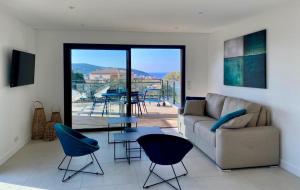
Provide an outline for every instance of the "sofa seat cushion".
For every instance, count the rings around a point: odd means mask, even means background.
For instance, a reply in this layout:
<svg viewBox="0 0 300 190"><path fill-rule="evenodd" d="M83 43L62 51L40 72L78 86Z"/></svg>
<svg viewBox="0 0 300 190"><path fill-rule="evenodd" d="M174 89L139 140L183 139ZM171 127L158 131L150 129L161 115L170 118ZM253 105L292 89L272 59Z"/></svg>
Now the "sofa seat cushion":
<svg viewBox="0 0 300 190"><path fill-rule="evenodd" d="M206 97L206 104L205 109L206 107L206 113L207 115L216 119L218 119L220 118L223 107L224 102L225 98L225 96L211 93L208 93Z"/></svg>
<svg viewBox="0 0 300 190"><path fill-rule="evenodd" d="M188 126L194 127L195 123L199 122L200 121L211 121L215 122L216 120L212 118L205 116L199 116L185 115L183 120L185 125Z"/></svg>
<svg viewBox="0 0 300 190"><path fill-rule="evenodd" d="M196 123L195 122L194 129L194 133L198 135L198 138L202 138L203 139L210 145L214 147L216 146L216 135L215 133L210 131L210 130L212 126L216 121L214 120L209 120L205 121L200 121Z"/></svg>
<svg viewBox="0 0 300 190"><path fill-rule="evenodd" d="M221 115L222 116L223 116L234 111L241 109L246 109L248 114L252 114L252 117L246 127L253 127L257 126L257 123L259 115L261 109L261 105L247 101L242 99L230 97L226 97Z"/></svg>

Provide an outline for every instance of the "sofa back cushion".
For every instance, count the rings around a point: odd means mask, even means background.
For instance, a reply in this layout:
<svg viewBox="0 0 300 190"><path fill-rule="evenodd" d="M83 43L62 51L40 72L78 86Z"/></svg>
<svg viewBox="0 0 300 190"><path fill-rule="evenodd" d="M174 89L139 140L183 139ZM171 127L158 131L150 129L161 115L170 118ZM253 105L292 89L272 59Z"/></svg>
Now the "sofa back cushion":
<svg viewBox="0 0 300 190"><path fill-rule="evenodd" d="M248 124L247 123L247 127L253 127L257 126L257 123L258 119L261 109L262 106L258 104L247 101L242 99L230 97L226 97L223 108L221 114L221 116L223 116L236 110L241 109L246 109L248 114L252 114L252 118Z"/></svg>
<svg viewBox="0 0 300 190"><path fill-rule="evenodd" d="M225 96L217 94L209 93L208 93L206 97L206 114L211 117L217 119L219 119L220 118L223 107L224 102L225 98Z"/></svg>
<svg viewBox="0 0 300 190"><path fill-rule="evenodd" d="M223 116L212 126L210 130L213 132L214 132L224 124L229 121L237 117L239 117L246 114L246 109L239 109L241 110L237 110L233 112L227 114Z"/></svg>
<svg viewBox="0 0 300 190"><path fill-rule="evenodd" d="M267 126L271 125L271 121L269 120L271 120L270 116L270 112L266 107L262 106L261 109L258 119L257 124L257 126Z"/></svg>
<svg viewBox="0 0 300 190"><path fill-rule="evenodd" d="M247 114L240 116L230 120L230 121L227 122L222 125L221 128L232 129L236 129L246 127L246 126L250 121L252 118L252 114Z"/></svg>
<svg viewBox="0 0 300 190"><path fill-rule="evenodd" d="M204 116L205 107L206 101L204 100L186 100L185 105L184 111L183 115L189 115L200 116Z"/></svg>

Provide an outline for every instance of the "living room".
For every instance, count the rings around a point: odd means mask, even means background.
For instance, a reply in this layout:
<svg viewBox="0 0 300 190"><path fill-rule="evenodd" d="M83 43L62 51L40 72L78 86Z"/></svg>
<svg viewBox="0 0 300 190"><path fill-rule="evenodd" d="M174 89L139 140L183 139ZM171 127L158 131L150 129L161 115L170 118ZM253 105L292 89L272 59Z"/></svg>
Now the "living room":
<svg viewBox="0 0 300 190"><path fill-rule="evenodd" d="M248 157L252 162L243 162L242 158L230 157L245 166L236 168L221 168L219 163L226 163L216 159L211 159L207 151L187 137L194 145L193 149L184 157L183 161L189 174L179 178L169 181L174 187L166 183L149 187L149 189L170 189L174 188L189 189L251 189L255 190L270 189L300 189L300 150L296 147L300 146L300 137L298 110L297 104L299 91L295 85L300 81L297 64L300 60L298 51L300 42L299 34L300 28L296 21L300 14L300 3L296 0L268 0L264 1L242 0L228 0L221 2L205 0L201 1L129 1L93 1L89 3L82 1L60 1L15 0L11 1L0 1L0 19L1 23L0 36L0 69L1 75L0 98L2 109L0 120L1 137L0 150L0 189L142 189L148 174L150 161L144 149L140 159L133 159L129 165L127 159L119 161L114 160L114 145L107 142L107 131L80 132L80 133L98 141L100 149L95 154L105 175L94 175L79 173L66 182L62 182L65 172L57 169L65 154L58 138L54 141L32 140L33 101L39 101L43 103L46 119L50 120L51 114L55 108L60 112L63 121L70 112L66 112L65 88L65 63L64 44L75 44L118 45L118 48L132 45L158 47L185 46L184 88L186 97L198 99L212 93L241 99L260 105L270 112L270 121L263 123L269 127L278 131L280 139L271 135L263 136L264 144L243 146L246 155L248 148L254 151ZM246 36L260 31L265 31L266 58L264 64L264 86L259 88L236 85L224 84L225 70L225 43L229 40ZM11 65L12 50L17 50L35 55L34 84L11 88L9 76ZM78 170L88 162L90 157L73 158L71 166ZM166 166L157 167L156 172L167 178L173 177L172 169ZM182 137L179 123L177 128L160 129L164 133ZM152 176L149 183L161 182L159 177ZM174 168L179 175L184 171L180 164ZM125 145L120 144L117 148L117 153L123 153ZM99 169L96 162L86 170ZM232 151L241 142L235 141L234 148L222 149ZM257 135L249 140L253 143L261 136ZM228 129L226 130L238 131L244 129ZM261 148L262 152L257 153L257 148ZM270 144L265 150L265 142ZM223 130L217 129L216 135ZM275 154L267 158L270 152ZM132 99L130 92L127 98ZM126 110L132 111L129 105ZM253 75L253 79L260 77ZM72 174L70 170L67 175ZM273 147L272 152L269 147Z"/></svg>

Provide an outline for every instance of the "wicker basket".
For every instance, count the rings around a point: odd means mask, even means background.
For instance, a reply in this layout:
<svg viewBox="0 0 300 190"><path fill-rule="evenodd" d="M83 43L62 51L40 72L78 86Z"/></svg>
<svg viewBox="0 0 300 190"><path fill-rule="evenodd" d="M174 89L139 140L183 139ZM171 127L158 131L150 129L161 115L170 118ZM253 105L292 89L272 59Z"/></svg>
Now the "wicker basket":
<svg viewBox="0 0 300 190"><path fill-rule="evenodd" d="M34 113L32 125L32 139L42 139L44 134L44 130L46 123L46 118L43 105L40 101L35 101L34 103L33 101Z"/></svg>
<svg viewBox="0 0 300 190"><path fill-rule="evenodd" d="M53 111L51 117L51 121L57 123L62 123L62 121L60 113L61 112Z"/></svg>
<svg viewBox="0 0 300 190"><path fill-rule="evenodd" d="M52 141L56 139L56 135L55 131L54 126L56 122L55 122L49 121L51 122L47 122L45 126L45 130L44 132L43 139L46 141Z"/></svg>

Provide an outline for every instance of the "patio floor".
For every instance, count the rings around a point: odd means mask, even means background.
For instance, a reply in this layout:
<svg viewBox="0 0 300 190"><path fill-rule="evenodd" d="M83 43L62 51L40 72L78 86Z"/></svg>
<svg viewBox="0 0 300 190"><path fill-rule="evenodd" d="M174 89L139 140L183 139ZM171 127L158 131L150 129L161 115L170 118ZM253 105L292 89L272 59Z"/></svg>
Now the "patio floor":
<svg viewBox="0 0 300 190"><path fill-rule="evenodd" d="M106 115L105 113L102 118L101 112L102 114L103 104L97 104L93 107L92 103L77 103L73 105L73 109L72 124L74 129L98 128L107 128L106 118L111 117L119 117L119 105L110 105L110 114ZM158 126L164 128L177 127L177 108L170 105L162 106L157 106L156 103L146 103L148 113L145 113L143 109L143 115L138 116L141 119L137 126Z"/></svg>

